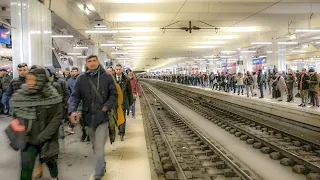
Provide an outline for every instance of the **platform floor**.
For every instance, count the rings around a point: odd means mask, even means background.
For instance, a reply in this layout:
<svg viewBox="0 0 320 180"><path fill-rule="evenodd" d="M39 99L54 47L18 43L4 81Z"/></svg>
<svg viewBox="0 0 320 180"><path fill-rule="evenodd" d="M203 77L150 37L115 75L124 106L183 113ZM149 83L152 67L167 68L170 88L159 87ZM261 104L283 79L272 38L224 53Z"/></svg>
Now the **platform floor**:
<svg viewBox="0 0 320 180"><path fill-rule="evenodd" d="M294 97L294 99L294 100L290 102L286 102L287 98L287 93L285 96L283 100L284 101L279 101L276 99L272 99L272 94L269 93L269 90L267 86L267 89L264 89L264 98L263 98L260 100L267 101L277 103L284 103L289 106L298 107L299 104L301 104L301 98L298 98ZM213 90L211 88L207 87L204 88L200 86L189 86L188 84L188 87L204 89L205 90L217 92L226 93L236 96L245 97L247 97L246 93L246 89L244 87L244 93L242 96L241 92L239 96L238 94L238 90L236 90L236 93ZM261 90L257 89L254 91L256 92L256 96L255 97L251 97L251 95L249 92L249 98L256 99L260 99L260 91ZM320 108L315 108L310 104L306 104L308 105L304 108L310 108L314 110L320 111ZM298 92L297 88L294 88L293 93L294 96L298 93ZM310 102L310 99L308 99L308 102Z"/></svg>
<svg viewBox="0 0 320 180"><path fill-rule="evenodd" d="M141 113L139 100L136 101L136 117L134 120L130 115L127 120L127 130L124 143L120 141L118 136L115 143L117 150L115 151L111 151L109 140L107 142L105 147L107 154L106 158L107 164L107 172L104 179L111 180L124 180L129 179L150 180L151 178L146 143L142 118ZM63 146L62 141L60 141L61 146L60 147L62 151L59 156L59 180L89 180L93 179L93 156L92 147L90 142L80 142L80 138L81 134L79 124L76 128L76 134L67 136ZM17 180L19 179L20 171L20 153L13 150L9 147L7 138L4 131L10 120L11 119L4 116L0 116L0 129L1 133L0 140L0 179ZM51 180L46 167L42 180Z"/></svg>

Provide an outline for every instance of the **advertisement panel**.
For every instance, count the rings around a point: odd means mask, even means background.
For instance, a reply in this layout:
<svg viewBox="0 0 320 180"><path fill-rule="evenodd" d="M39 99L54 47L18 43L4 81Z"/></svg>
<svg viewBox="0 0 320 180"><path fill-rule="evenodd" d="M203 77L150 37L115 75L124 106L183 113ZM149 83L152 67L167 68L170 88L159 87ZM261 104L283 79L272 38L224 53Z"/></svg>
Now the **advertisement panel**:
<svg viewBox="0 0 320 180"><path fill-rule="evenodd" d="M10 45L10 34L8 29L3 26L0 26L0 43L4 43L5 44Z"/></svg>

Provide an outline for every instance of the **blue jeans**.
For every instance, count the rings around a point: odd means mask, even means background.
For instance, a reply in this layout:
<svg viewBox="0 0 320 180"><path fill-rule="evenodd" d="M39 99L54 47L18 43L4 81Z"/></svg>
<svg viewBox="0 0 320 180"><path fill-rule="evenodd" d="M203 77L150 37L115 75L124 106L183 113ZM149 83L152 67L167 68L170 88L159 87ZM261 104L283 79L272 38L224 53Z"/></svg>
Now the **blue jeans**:
<svg viewBox="0 0 320 180"><path fill-rule="evenodd" d="M8 110L8 113L12 113L11 112L9 105L9 99L8 92L4 92L2 95L1 103L3 104L4 108Z"/></svg>
<svg viewBox="0 0 320 180"><path fill-rule="evenodd" d="M95 169L95 178L102 178L104 175L106 165L105 158L105 144L107 140L108 134L108 122L101 124L95 129L92 127L88 127L88 132L90 140L92 144L94 153Z"/></svg>
<svg viewBox="0 0 320 180"><path fill-rule="evenodd" d="M134 103L133 103L131 108L132 116L135 117L135 101L134 99Z"/></svg>

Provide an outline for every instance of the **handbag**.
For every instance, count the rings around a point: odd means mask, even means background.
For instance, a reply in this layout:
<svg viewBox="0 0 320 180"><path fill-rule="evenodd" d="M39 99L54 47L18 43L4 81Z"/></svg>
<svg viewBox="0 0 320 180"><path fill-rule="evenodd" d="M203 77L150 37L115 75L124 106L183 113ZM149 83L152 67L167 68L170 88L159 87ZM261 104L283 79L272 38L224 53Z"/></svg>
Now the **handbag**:
<svg viewBox="0 0 320 180"><path fill-rule="evenodd" d="M27 141L27 136L28 134L31 130L32 124L32 120L28 120L28 127L26 131L24 124L20 124L20 123L19 119L16 118L11 121L9 125L5 130L6 135L7 135L10 141L10 145L13 149L17 151L26 147Z"/></svg>

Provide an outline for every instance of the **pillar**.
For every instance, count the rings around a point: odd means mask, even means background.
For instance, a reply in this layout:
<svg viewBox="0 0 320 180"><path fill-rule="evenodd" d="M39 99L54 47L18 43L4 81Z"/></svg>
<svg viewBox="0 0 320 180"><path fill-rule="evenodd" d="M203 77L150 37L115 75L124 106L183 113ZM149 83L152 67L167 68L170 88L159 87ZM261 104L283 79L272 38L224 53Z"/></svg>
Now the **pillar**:
<svg viewBox="0 0 320 180"><path fill-rule="evenodd" d="M12 36L13 62L14 76L17 76L16 68L15 68L18 64L23 62L28 64L29 66L36 65L48 66L52 65L52 55L51 18L51 14L50 10L46 8L43 4L35 0L11 0L11 25L16 28L11 29Z"/></svg>
<svg viewBox="0 0 320 180"><path fill-rule="evenodd" d="M279 45L278 46L277 41L274 41L270 50L272 51L271 53L267 54L267 65L268 69L273 69L273 68L275 65L278 70L279 71L286 71L286 45Z"/></svg>
<svg viewBox="0 0 320 180"><path fill-rule="evenodd" d="M248 54L247 54L243 55L242 63L243 61L242 65L239 65L239 72L242 73L246 73L248 71L252 72L251 71L253 70L252 65L252 59L253 61L252 55Z"/></svg>
<svg viewBox="0 0 320 180"><path fill-rule="evenodd" d="M199 68L200 72L203 72L201 73L206 72L206 62L204 61L200 61L199 64Z"/></svg>

